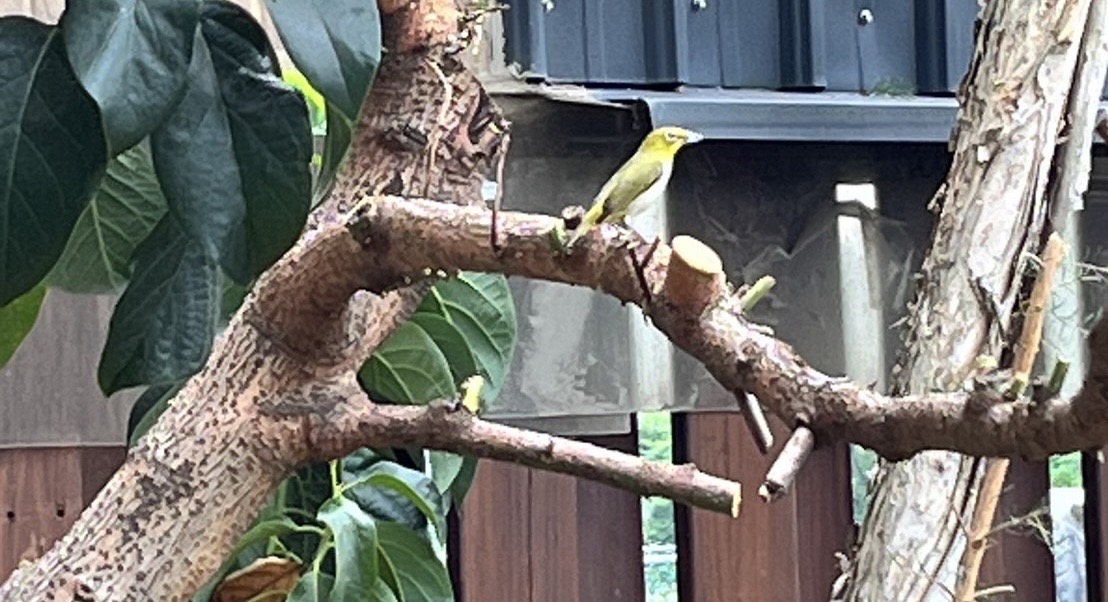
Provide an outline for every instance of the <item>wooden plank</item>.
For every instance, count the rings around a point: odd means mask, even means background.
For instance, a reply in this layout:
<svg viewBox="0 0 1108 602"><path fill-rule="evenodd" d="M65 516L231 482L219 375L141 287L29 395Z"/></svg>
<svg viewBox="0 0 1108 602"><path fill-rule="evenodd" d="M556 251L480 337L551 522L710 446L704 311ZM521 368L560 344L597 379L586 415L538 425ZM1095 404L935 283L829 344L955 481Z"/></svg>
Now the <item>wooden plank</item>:
<svg viewBox="0 0 1108 602"><path fill-rule="evenodd" d="M577 478L534 470L530 470L530 503L529 507L531 575L531 602L562 602L568 600L599 599L604 598L582 598L578 596L579 563L579 545L587 543L579 539L578 525L574 519L578 512Z"/></svg>
<svg viewBox="0 0 1108 602"><path fill-rule="evenodd" d="M86 447L80 448L80 468L83 504L87 506L126 460L128 451L126 447L119 446L117 447Z"/></svg>
<svg viewBox="0 0 1108 602"><path fill-rule="evenodd" d="M646 599L642 551L643 541L641 498L633 494L608 486L585 480L577 480L576 525L578 536L577 554L579 591L576 599L581 601L598 600L617 602L639 602ZM627 435L585 438L590 443L638 455L638 440L635 432Z"/></svg>
<svg viewBox="0 0 1108 602"><path fill-rule="evenodd" d="M21 448L0 450L0 580L5 579L23 557L36 557L69 529L85 506L102 487L122 462L126 453L125 448L65 447L61 448Z"/></svg>
<svg viewBox="0 0 1108 602"><path fill-rule="evenodd" d="M737 480L746 486L743 506L739 519L679 506L677 527L679 587L681 599L708 602L779 600L825 602L838 570L833 553L846 550L852 530L849 457L844 446L819 450L810 457L793 490L787 497L772 504L762 503L754 493L772 459L761 455L752 443L741 416L736 413L698 413L675 417L675 461L691 461L704 470ZM789 432L776 420L771 420L775 437L783 442Z"/></svg>
<svg viewBox="0 0 1108 602"><path fill-rule="evenodd" d="M642 562L641 506L638 497L616 489L567 476L527 469L501 462L483 461L452 536L457 540L454 579L459 601L511 600L517 602L613 601L639 602L645 598ZM596 444L632 452L637 451L637 437L633 435L595 437L587 440Z"/></svg>
<svg viewBox="0 0 1108 602"><path fill-rule="evenodd" d="M465 602L479 602L491 600L510 600L524 602L531 600L529 531L531 526L529 512L530 473L528 469L514 465L495 461L482 461L478 467L475 480L459 512L460 519L458 527L460 579L456 582L457 598Z"/></svg>
<svg viewBox="0 0 1108 602"><path fill-rule="evenodd" d="M52 542L66 531L78 515L83 504L78 453L74 448L37 448L0 450L0 525L0 574L6 578L23 557L35 557Z"/></svg>

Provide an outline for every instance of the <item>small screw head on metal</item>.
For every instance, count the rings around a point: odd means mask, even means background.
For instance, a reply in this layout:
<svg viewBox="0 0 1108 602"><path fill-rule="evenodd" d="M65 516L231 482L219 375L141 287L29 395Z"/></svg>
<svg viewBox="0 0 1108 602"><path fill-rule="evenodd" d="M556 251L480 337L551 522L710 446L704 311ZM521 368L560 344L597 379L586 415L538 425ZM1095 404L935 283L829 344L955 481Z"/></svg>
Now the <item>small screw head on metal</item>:
<svg viewBox="0 0 1108 602"><path fill-rule="evenodd" d="M874 16L872 10L868 8L864 8L859 11L857 18L857 21L860 26L865 26L871 24L874 20Z"/></svg>

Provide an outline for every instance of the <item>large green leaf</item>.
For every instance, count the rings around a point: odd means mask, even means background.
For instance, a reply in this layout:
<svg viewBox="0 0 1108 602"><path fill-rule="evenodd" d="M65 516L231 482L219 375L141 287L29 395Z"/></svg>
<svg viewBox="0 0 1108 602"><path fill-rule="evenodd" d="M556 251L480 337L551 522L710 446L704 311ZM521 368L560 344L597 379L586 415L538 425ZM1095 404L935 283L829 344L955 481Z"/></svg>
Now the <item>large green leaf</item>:
<svg viewBox="0 0 1108 602"><path fill-rule="evenodd" d="M441 539L446 537L445 515L446 511L443 500L431 477L419 471L411 469L390 461L375 461L366 467L357 454L353 454L343 462L343 481L346 493L368 513L378 519L402 523L419 529L429 523L434 525Z"/></svg>
<svg viewBox="0 0 1108 602"><path fill-rule="evenodd" d="M512 358L516 336L516 319L514 306L506 278L497 274L463 272L458 277L438 283L410 319L385 342L365 364L359 374L363 386L376 399L397 403L422 403L453 395L457 384L476 373L484 376L486 383L482 390L482 401L486 406L498 395Z"/></svg>
<svg viewBox="0 0 1108 602"><path fill-rule="evenodd" d="M98 104L103 115L108 144L114 155L136 144L166 118L184 93L198 18L198 3L193 0L69 0L60 23L68 50L68 56L81 82Z"/></svg>
<svg viewBox="0 0 1108 602"><path fill-rule="evenodd" d="M228 115L224 107L210 51L198 29L189 71L190 81L185 96L166 120L151 135L153 162L171 211L191 237L195 238L208 255L238 263L245 255L245 208Z"/></svg>
<svg viewBox="0 0 1108 602"><path fill-rule="evenodd" d="M0 306L0 368L6 365L26 336L31 330L38 316L45 297L46 288L40 284L27 293L4 306Z"/></svg>
<svg viewBox="0 0 1108 602"><path fill-rule="evenodd" d="M313 206L323 201L329 193L339 169L344 159L352 139L352 125L329 102L325 112L326 126L326 131L320 169L313 192Z"/></svg>
<svg viewBox="0 0 1108 602"><path fill-rule="evenodd" d="M456 506L461 506L475 478L477 470L479 466L479 458L471 456L465 456L463 464L458 474L450 485L450 498L452 503Z"/></svg>
<svg viewBox="0 0 1108 602"><path fill-rule="evenodd" d="M193 374L201 368L211 349L219 307L218 286L218 267L199 244L190 238L168 213L147 239L140 244L135 253L135 273L115 308L100 361L98 379L102 391L107 394L132 386L162 384L177 382Z"/></svg>
<svg viewBox="0 0 1108 602"><path fill-rule="evenodd" d="M241 282L261 273L292 246L303 228L311 203L311 164L313 149L310 114L303 94L279 77L273 49L260 25L242 8L224 0L208 0L204 3L202 28L219 81L221 96L228 115L246 208L245 236L247 256L227 266L230 274Z"/></svg>
<svg viewBox="0 0 1108 602"><path fill-rule="evenodd" d="M26 293L48 273L62 252L75 222L88 201L106 165L107 157L99 113L93 100L81 86L69 64L62 35L58 29L23 17L0 18L0 307Z"/></svg>
<svg viewBox="0 0 1108 602"><path fill-rule="evenodd" d="M437 284L418 309L412 320L425 327L434 339L453 369L458 383L472 375L471 361L485 382L481 397L485 406L496 398L504 382L513 356L517 332L515 309L507 279L499 274L463 272L459 276ZM442 317L450 328L438 320L428 319L428 314Z"/></svg>
<svg viewBox="0 0 1108 602"><path fill-rule="evenodd" d="M137 245L148 236L166 211L166 203L153 169L149 151L142 143L118 155L111 161L95 195L78 219L63 253L46 280L50 286L76 293L105 293L119 291L130 278L130 259Z"/></svg>
<svg viewBox="0 0 1108 602"><path fill-rule="evenodd" d="M400 592L400 598L406 602L454 602L454 596L447 567L438 557L426 539L406 527L392 523L378 523L377 528L377 536L380 553L384 556L395 570Z"/></svg>
<svg viewBox="0 0 1108 602"><path fill-rule="evenodd" d="M236 281L246 284L291 246L303 226L311 201L311 131L307 107L301 94L278 77L261 27L242 9L224 1L209 0L204 3L203 19L190 68L190 85L181 103L151 138L155 166L172 210L191 235L198 239Z"/></svg>
<svg viewBox="0 0 1108 602"><path fill-rule="evenodd" d="M375 398L398 403L424 403L451 396L454 391L450 367L443 353L427 333L416 324L410 321L401 325L384 344L379 347L359 372L360 379Z"/></svg>
<svg viewBox="0 0 1108 602"><path fill-rule="evenodd" d="M356 118L372 82L380 59L381 47L380 21L376 3L363 0L266 0L279 34L294 63L326 100L350 121Z"/></svg>
<svg viewBox="0 0 1108 602"><path fill-rule="evenodd" d="M329 527L334 541L335 559L335 580L330 599L338 602L345 601L364 600L370 595L378 578L377 537L377 522L353 501L343 497L330 499L320 508L318 519Z"/></svg>
<svg viewBox="0 0 1108 602"><path fill-rule="evenodd" d="M334 578L327 574L308 570L301 578L294 589L287 598L287 602L322 602L330 599L331 593L334 586Z"/></svg>

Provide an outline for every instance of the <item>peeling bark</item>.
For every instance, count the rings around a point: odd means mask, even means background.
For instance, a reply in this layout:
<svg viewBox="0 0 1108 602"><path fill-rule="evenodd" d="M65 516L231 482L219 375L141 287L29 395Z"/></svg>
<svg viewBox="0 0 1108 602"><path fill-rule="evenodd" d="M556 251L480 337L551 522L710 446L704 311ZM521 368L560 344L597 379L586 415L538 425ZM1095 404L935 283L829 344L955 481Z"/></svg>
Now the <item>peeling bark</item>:
<svg viewBox="0 0 1108 602"><path fill-rule="evenodd" d="M959 129L950 173L933 204L942 209L923 268L920 293L911 313L910 330L896 388L902 393L959 388L981 353L1000 358L1009 354L1018 296L1026 289L1020 259L1042 246L1049 210L1047 192L1057 158L1067 148L1060 136L1068 128L1092 130L1091 116L1070 125L1067 113L1073 90L1099 89L1100 83L1083 87L1075 75L1090 9L1090 1L1056 2L1052 0L989 0L981 10L974 58L960 91ZM946 599L953 590L965 537L963 529L975 504L981 471L979 461L947 452L928 452L898 464L883 464L875 480L846 599L864 601ZM1067 177L1088 179L1087 164ZM1077 153L1089 154L1087 140Z"/></svg>

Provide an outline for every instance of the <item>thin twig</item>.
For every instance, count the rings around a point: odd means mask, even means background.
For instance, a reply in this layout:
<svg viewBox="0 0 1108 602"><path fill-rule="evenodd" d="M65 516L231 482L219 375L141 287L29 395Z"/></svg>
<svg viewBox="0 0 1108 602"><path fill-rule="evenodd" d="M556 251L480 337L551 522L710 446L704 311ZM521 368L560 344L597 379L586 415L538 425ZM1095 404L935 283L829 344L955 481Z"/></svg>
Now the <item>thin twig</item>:
<svg viewBox="0 0 1108 602"><path fill-rule="evenodd" d="M1056 232L1050 235L1042 255L1042 265L1033 287L1025 316L1020 339L1016 347L1012 384L1009 388L1009 395L1020 396L1030 379L1030 374L1040 347L1046 307L1053 287L1055 276L1066 251L1066 244ZM988 539L1010 461L1006 458L990 458L986 463L985 473L970 526L969 538L961 562L962 568L955 598L955 602L974 602L977 582Z"/></svg>

